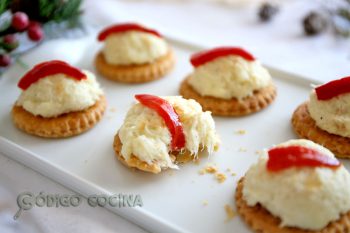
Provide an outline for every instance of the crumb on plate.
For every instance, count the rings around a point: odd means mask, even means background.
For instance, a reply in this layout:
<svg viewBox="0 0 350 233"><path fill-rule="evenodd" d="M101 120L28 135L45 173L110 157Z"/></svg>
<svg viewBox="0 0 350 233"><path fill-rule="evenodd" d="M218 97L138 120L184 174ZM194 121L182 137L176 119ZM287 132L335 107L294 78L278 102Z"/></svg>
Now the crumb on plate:
<svg viewBox="0 0 350 233"><path fill-rule="evenodd" d="M218 170L216 166L212 165L209 165L205 167L200 170L199 169L199 174L202 175L208 173L215 174Z"/></svg>
<svg viewBox="0 0 350 233"><path fill-rule="evenodd" d="M226 179L226 175L222 173L216 173L215 176L217 180L219 183L223 183Z"/></svg>
<svg viewBox="0 0 350 233"><path fill-rule="evenodd" d="M227 222L233 219L236 215L236 214L233 209L232 209L230 205L226 204L225 207L226 217L225 222Z"/></svg>
<svg viewBox="0 0 350 233"><path fill-rule="evenodd" d="M260 155L264 154L263 153L263 151L261 150L257 150L256 149L255 154Z"/></svg>
<svg viewBox="0 0 350 233"><path fill-rule="evenodd" d="M199 170L199 173L200 175L204 175L206 173L205 170L206 169L203 169Z"/></svg>
<svg viewBox="0 0 350 233"><path fill-rule="evenodd" d="M246 130L244 130L240 129L242 130L238 130L234 133L241 135L245 135L246 134Z"/></svg>
<svg viewBox="0 0 350 233"><path fill-rule="evenodd" d="M205 169L206 172L209 173L216 173L218 170L216 166L207 166Z"/></svg>

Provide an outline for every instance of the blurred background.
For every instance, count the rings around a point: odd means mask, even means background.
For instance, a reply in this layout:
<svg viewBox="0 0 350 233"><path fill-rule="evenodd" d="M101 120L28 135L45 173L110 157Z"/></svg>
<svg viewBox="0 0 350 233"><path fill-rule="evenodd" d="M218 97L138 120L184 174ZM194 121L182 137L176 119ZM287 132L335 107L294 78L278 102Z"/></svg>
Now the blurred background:
<svg viewBox="0 0 350 233"><path fill-rule="evenodd" d="M331 80L349 74L350 56L350 46L348 34L350 26L349 1L345 0L322 0L283 0L277 1L245 0L186 0L178 1L162 0L144 1L140 0L128 1L102 1L95 6L97 10L86 13L93 15L101 11L105 13L100 17L102 23L118 16L149 23L186 40L196 42L209 47L221 45L234 45L244 47L258 57L264 63L287 71L324 80ZM91 1L86 1L87 8L92 7L95 3ZM104 8L107 5L111 7Z"/></svg>
<svg viewBox="0 0 350 233"><path fill-rule="evenodd" d="M0 19L0 27L2 38L1 46L6 45L6 41L13 42L14 38L3 38L7 34L16 34L19 40L23 40L23 44L9 53L15 55L46 40L59 37L76 37L83 36L87 29L98 29L106 25L120 21L134 21L154 27L164 34L178 39L208 47L223 45L243 46L250 51L264 63L271 66L290 72L326 81L348 75L350 62L350 45L349 41L350 21L350 0L344 0L215 0L101 0L97 1L89 0L72 0L68 1L60 0L1 0L0 11L2 15ZM29 16L29 26L25 29L17 30L7 22L17 11L21 11ZM8 52L6 48L0 51L0 65L5 66L11 61L5 56ZM44 33L40 33L37 24L42 26ZM77 27L79 30L70 30Z"/></svg>

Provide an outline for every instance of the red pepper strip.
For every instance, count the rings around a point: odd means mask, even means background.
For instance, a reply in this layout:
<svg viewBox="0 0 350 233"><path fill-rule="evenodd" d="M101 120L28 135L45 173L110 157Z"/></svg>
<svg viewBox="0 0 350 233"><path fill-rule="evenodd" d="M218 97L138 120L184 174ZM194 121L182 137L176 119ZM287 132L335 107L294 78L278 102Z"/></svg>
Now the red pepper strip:
<svg viewBox="0 0 350 233"><path fill-rule="evenodd" d="M191 64L195 67L197 67L213 60L219 57L227 56L230 55L234 55L239 56L249 61L254 61L255 59L251 54L241 48L237 47L220 47L200 52L193 55L192 55L190 60Z"/></svg>
<svg viewBox="0 0 350 233"><path fill-rule="evenodd" d="M45 62L38 64L35 66L22 77L18 84L18 87L24 90L25 90L30 87L33 83L37 82L38 80L47 76L56 74L61 73L65 74L68 76L78 80L86 79L86 75L78 69L72 66L65 62L57 60L53 60L51 61Z"/></svg>
<svg viewBox="0 0 350 233"><path fill-rule="evenodd" d="M342 94L349 93L350 91L350 76L346 77L344 77L344 78L332 81L325 84L316 88L315 89L317 96L318 100L328 100L332 98Z"/></svg>
<svg viewBox="0 0 350 233"><path fill-rule="evenodd" d="M127 23L123 24L119 24L108 27L100 32L98 36L98 41L104 41L110 34L115 33L119 33L127 31L131 31L131 30L135 31L139 31L149 33L159 37L162 37L157 31L143 27L143 26L133 23Z"/></svg>
<svg viewBox="0 0 350 233"><path fill-rule="evenodd" d="M182 124L179 119L179 117L172 105L167 101L159 97L151 95L145 94L139 94L134 97L143 105L154 110L164 119L165 123L171 134L172 138L171 144L171 148L173 151L180 150L185 147L185 139L184 130Z"/></svg>
<svg viewBox="0 0 350 233"><path fill-rule="evenodd" d="M308 148L300 146L291 146L287 147L279 147L271 149L268 152L269 158L267 164L267 169L271 171L279 171L293 167L323 167L336 168L341 165L337 159L326 156L315 150Z"/></svg>

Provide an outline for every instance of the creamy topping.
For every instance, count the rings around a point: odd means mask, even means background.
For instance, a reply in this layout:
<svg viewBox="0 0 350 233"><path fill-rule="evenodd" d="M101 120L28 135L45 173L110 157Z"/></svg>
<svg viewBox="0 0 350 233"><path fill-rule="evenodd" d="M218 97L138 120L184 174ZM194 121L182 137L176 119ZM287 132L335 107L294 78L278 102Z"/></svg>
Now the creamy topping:
<svg viewBox="0 0 350 233"><path fill-rule="evenodd" d="M82 71L86 74L87 78L79 81L64 74L57 74L45 77L32 84L29 88L22 92L16 103L18 106L22 106L26 110L34 115L39 115L46 118L55 117L65 113L83 110L95 104L98 99L100 98L103 93L93 74L87 71Z"/></svg>
<svg viewBox="0 0 350 233"><path fill-rule="evenodd" d="M114 65L124 65L139 64L152 63L157 59L167 54L168 50L168 46L165 40L152 34L138 31L128 31L121 33L115 33L110 35L106 38L105 43L103 50L103 53L107 63Z"/></svg>
<svg viewBox="0 0 350 233"><path fill-rule="evenodd" d="M132 154L136 156L141 160L147 162L148 164L157 163L163 168L178 168L171 160L169 155L171 139L171 135L163 119L155 111L138 103L131 107L119 131L119 136L123 145L121 153L124 158L129 159ZM186 149L196 156L201 149L205 149L210 153L217 149L219 144L219 139L215 131L215 125L210 112L203 112L201 107L195 100L186 100L179 96L170 96L168 97L161 97L168 101L174 108L179 117L184 129L186 141L185 149Z"/></svg>
<svg viewBox="0 0 350 233"><path fill-rule="evenodd" d="M203 96L211 96L224 99L229 99L234 98L241 99L245 97L253 95L254 91L270 85L271 81L271 77L268 71L261 65L259 61L248 61L241 57L232 55L232 56L221 57L198 67L194 71L190 76L188 82L197 92Z"/></svg>
<svg viewBox="0 0 350 233"><path fill-rule="evenodd" d="M249 206L253 206L259 203L271 213L281 219L281 226L294 227L310 230L319 230L327 226L329 222L339 219L340 215L350 211L350 176L347 170L342 166L337 169L323 168L325 167L312 168L308 167L302 168L292 168L279 172L269 172L266 168L266 164L268 159L266 150L256 164L252 165L246 174L244 180L243 197ZM277 146L280 147L285 147L294 145L307 147L319 151L323 156L335 157L328 149L307 140L301 139L299 140L291 140Z"/></svg>
<svg viewBox="0 0 350 233"><path fill-rule="evenodd" d="M322 129L330 133L338 135L345 137L350 137L350 94L343 94L335 97L329 100L318 100L315 91L313 90L310 95L310 100L308 104L308 109L311 116L315 121L317 126Z"/></svg>

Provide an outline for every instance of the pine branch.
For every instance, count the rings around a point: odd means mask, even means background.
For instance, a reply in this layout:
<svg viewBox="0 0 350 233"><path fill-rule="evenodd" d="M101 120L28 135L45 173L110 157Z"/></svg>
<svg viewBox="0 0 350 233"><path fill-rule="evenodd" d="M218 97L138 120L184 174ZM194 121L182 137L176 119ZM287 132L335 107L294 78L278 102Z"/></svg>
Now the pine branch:
<svg viewBox="0 0 350 233"><path fill-rule="evenodd" d="M80 15L81 13L80 9L79 9L82 2L82 0L69 0L71 1L67 1L64 5L62 5L61 9L57 10L54 15L53 20L58 21L66 20L70 18L74 18Z"/></svg>
<svg viewBox="0 0 350 233"><path fill-rule="evenodd" d="M5 12L8 8L11 0L1 0L0 3L0 15Z"/></svg>
<svg viewBox="0 0 350 233"><path fill-rule="evenodd" d="M82 0L71 0L67 1L57 0L39 0L39 12L41 17L45 19L45 21L49 21L54 20L52 21L60 22L64 21L68 19L75 18L81 14L80 7Z"/></svg>
<svg viewBox="0 0 350 233"><path fill-rule="evenodd" d="M350 21L350 10L345 8L340 8L339 10L338 8L337 14L343 18L349 21ZM350 0L349 1L350 3Z"/></svg>
<svg viewBox="0 0 350 233"><path fill-rule="evenodd" d="M39 13L42 18L47 19L51 19L52 17L53 12L54 12L56 7L59 2L56 0L39 0Z"/></svg>

